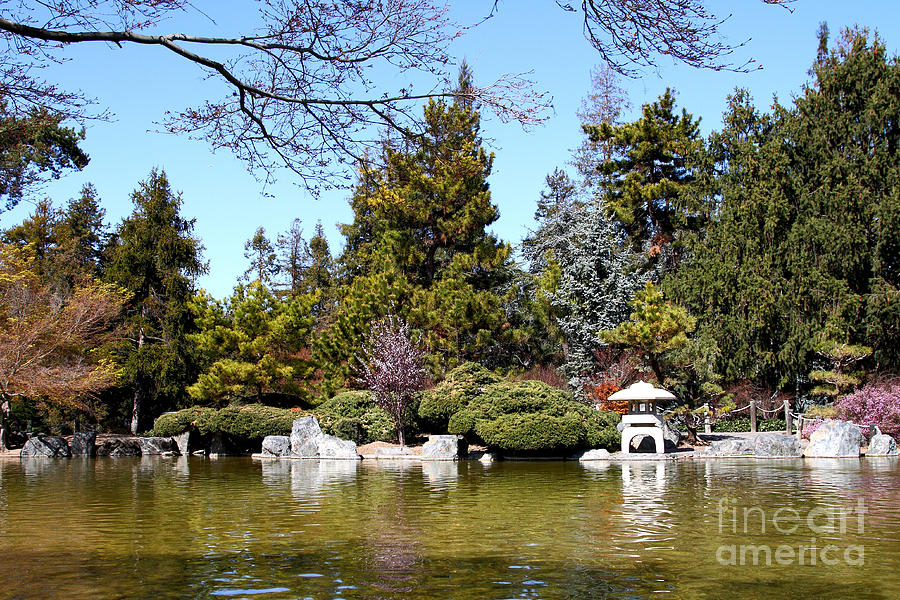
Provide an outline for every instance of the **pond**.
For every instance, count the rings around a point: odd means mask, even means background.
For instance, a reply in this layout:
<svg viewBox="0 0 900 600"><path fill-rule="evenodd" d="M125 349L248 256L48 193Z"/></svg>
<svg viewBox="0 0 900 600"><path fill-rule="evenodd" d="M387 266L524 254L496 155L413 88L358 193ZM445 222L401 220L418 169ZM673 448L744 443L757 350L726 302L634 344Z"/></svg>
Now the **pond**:
<svg viewBox="0 0 900 600"><path fill-rule="evenodd" d="M434 463L291 461L147 457L140 459L0 460L0 598L251 598L255 599L412 598L582 598L643 599L900 598L900 466L897 459L824 460L731 460L617 464L564 462Z"/></svg>

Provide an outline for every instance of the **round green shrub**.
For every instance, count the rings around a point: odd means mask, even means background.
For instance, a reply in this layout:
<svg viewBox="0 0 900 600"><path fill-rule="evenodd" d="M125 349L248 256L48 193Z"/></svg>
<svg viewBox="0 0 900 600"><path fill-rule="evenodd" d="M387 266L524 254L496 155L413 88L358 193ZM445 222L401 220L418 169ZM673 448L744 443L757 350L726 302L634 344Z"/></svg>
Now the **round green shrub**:
<svg viewBox="0 0 900 600"><path fill-rule="evenodd" d="M466 363L448 372L444 380L432 389L422 393L418 409L418 414L426 426L436 433L442 433L448 431L448 424L452 416L464 408L488 386L499 382L500 378L484 367L475 363Z"/></svg>
<svg viewBox="0 0 900 600"><path fill-rule="evenodd" d="M313 413L317 417L324 432L343 439L351 439L360 445L376 441L394 441L396 437L396 429L392 418L388 412L376 404L369 391L346 391L326 400L317 406Z"/></svg>
<svg viewBox="0 0 900 600"><path fill-rule="evenodd" d="M174 412L164 414L158 417L154 423L153 434L157 436L168 437L174 436L192 429L196 429L196 422L201 415L205 418L210 412L215 413L215 409L196 406Z"/></svg>
<svg viewBox="0 0 900 600"><path fill-rule="evenodd" d="M716 421L711 428L715 432L748 432L751 430L749 417L738 417L732 419ZM784 419L758 419L757 424L757 432L777 432L786 430L786 424Z"/></svg>
<svg viewBox="0 0 900 600"><path fill-rule="evenodd" d="M470 400L465 408L453 414L448 421L448 432L465 435L474 441L480 441L493 448L505 451L522 452L555 452L590 447L615 448L619 443L619 432L615 429L620 417L612 413L603 413L575 400L571 394L538 381L504 381L487 386Z"/></svg>

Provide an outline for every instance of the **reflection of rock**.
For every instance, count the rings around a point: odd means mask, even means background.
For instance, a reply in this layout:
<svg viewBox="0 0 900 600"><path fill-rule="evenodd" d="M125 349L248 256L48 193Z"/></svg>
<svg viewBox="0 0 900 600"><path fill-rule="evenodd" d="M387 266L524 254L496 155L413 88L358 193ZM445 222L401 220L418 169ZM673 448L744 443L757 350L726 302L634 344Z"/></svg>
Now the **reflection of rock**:
<svg viewBox="0 0 900 600"><path fill-rule="evenodd" d="M859 457L861 452L861 446L863 442L863 438L860 428L854 424L842 421L828 419L810 436L810 442L805 451L805 457Z"/></svg>
<svg viewBox="0 0 900 600"><path fill-rule="evenodd" d="M583 461L580 463L584 470L591 472L600 473L608 472L611 466L611 462L607 460L592 460L590 461Z"/></svg>
<svg viewBox="0 0 900 600"><path fill-rule="evenodd" d="M140 437L138 440L143 455L174 455L179 453L178 446L172 438L166 437Z"/></svg>
<svg viewBox="0 0 900 600"><path fill-rule="evenodd" d="M356 477L359 461L351 460L318 460L314 461L296 460L289 462L291 478L291 490L293 495L299 498L319 495L326 488L342 483L353 481ZM278 463L282 461L264 461L264 463Z"/></svg>
<svg viewBox="0 0 900 600"><path fill-rule="evenodd" d="M705 453L706 456L747 456L755 454L754 446L752 441L746 438L737 437L739 438L729 438L712 442Z"/></svg>
<svg viewBox="0 0 900 600"><path fill-rule="evenodd" d="M20 453L20 457L38 457L61 458L67 458L71 456L71 452L68 444L65 439L55 436L37 435L26 442Z"/></svg>
<svg viewBox="0 0 900 600"><path fill-rule="evenodd" d="M96 432L76 432L73 436L70 446L71 454L74 456L85 456L90 457L95 455L95 450Z"/></svg>
<svg viewBox="0 0 900 600"><path fill-rule="evenodd" d="M289 478L291 474L292 465L292 461L270 460L264 460L260 462L263 481L269 483L280 482Z"/></svg>
<svg viewBox="0 0 900 600"><path fill-rule="evenodd" d="M421 456L423 460L456 460L467 454L468 446L462 435L430 435L428 441L423 445Z"/></svg>
<svg viewBox="0 0 900 600"><path fill-rule="evenodd" d="M891 436L879 433L870 438L868 449L866 455L869 456L881 456L898 455L898 446L896 441Z"/></svg>
<svg viewBox="0 0 900 600"><path fill-rule="evenodd" d="M585 452L579 457L579 461L608 461L610 457L609 451L605 449L593 449Z"/></svg>
<svg viewBox="0 0 900 600"><path fill-rule="evenodd" d="M291 452L293 456L304 458L315 458L318 453L319 440L324 435L316 418L311 416L307 416L295 420L292 425L292 429L290 437L291 445Z"/></svg>
<svg viewBox="0 0 900 600"><path fill-rule="evenodd" d="M800 442L796 437L777 433L766 433L756 437L754 441L754 454L758 457L786 457L796 458L802 456L802 452Z"/></svg>
<svg viewBox="0 0 900 600"><path fill-rule="evenodd" d="M442 460L432 460L428 461L423 461L421 464L423 475L431 486L435 488L442 489L456 484L459 478L461 465L452 461Z"/></svg>
<svg viewBox="0 0 900 600"><path fill-rule="evenodd" d="M262 442L261 453L266 456L283 457L289 457L291 454L291 441L289 436L266 436Z"/></svg>

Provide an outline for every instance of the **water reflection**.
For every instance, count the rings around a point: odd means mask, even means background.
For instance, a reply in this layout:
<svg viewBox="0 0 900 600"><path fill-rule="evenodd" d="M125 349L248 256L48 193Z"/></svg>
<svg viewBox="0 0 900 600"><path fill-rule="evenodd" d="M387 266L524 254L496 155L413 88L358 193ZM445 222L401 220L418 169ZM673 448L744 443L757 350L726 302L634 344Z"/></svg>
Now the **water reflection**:
<svg viewBox="0 0 900 600"><path fill-rule="evenodd" d="M303 499L320 496L323 490L342 483L351 482L355 479L358 467L358 461L350 460L290 460L291 491L296 499Z"/></svg>
<svg viewBox="0 0 900 600"><path fill-rule="evenodd" d="M456 485L460 474L460 463L453 461L423 461L421 464L422 473L430 488L436 490L443 490Z"/></svg>

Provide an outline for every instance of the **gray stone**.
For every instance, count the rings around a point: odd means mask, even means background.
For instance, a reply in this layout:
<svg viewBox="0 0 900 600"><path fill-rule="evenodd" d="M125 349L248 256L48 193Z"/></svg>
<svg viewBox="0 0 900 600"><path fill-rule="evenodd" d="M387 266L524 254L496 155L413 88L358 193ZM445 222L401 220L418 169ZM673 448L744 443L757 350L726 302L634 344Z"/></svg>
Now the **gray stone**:
<svg viewBox="0 0 900 600"><path fill-rule="evenodd" d="M131 438L114 438L105 441L97 447L96 456L121 457L138 457L142 455L141 446L137 439Z"/></svg>
<svg viewBox="0 0 900 600"><path fill-rule="evenodd" d="M423 445L421 457L424 460L456 460L467 454L468 446L463 437L459 435L431 435L426 443Z"/></svg>
<svg viewBox="0 0 900 600"><path fill-rule="evenodd" d="M707 450L703 456L750 456L755 455L755 450L753 441L746 438L737 437L735 438L728 438L712 442Z"/></svg>
<svg viewBox="0 0 900 600"><path fill-rule="evenodd" d="M624 422L620 421L617 425L616 427L618 432L621 434L626 426L626 425Z"/></svg>
<svg viewBox="0 0 900 600"><path fill-rule="evenodd" d="M82 456L91 457L95 455L95 450L96 432L76 432L73 436L70 448L72 456Z"/></svg>
<svg viewBox="0 0 900 600"><path fill-rule="evenodd" d="M578 460L581 461L610 460L610 454L608 450L604 449L592 449L585 452L580 456Z"/></svg>
<svg viewBox="0 0 900 600"><path fill-rule="evenodd" d="M799 439L793 436L777 433L766 433L756 437L754 441L754 452L755 456L763 458L796 458L802 456L802 451Z"/></svg>
<svg viewBox="0 0 900 600"><path fill-rule="evenodd" d="M349 440L342 440L330 435L323 435L319 438L318 445L318 458L325 459L341 459L358 460L361 458L358 453L356 443Z"/></svg>
<svg viewBox="0 0 900 600"><path fill-rule="evenodd" d="M663 433L666 444L667 451L673 451L669 449L670 445L672 446L673 450L677 448L684 436L682 434L675 426L672 422L666 419L663 419Z"/></svg>
<svg viewBox="0 0 900 600"><path fill-rule="evenodd" d="M176 443L173 438L167 437L142 437L138 438L141 449L142 455L179 455L180 452Z"/></svg>
<svg viewBox="0 0 900 600"><path fill-rule="evenodd" d="M289 436L276 436L267 436L263 439L261 453L266 456L285 457L289 457L291 454L291 441Z"/></svg>
<svg viewBox="0 0 900 600"><path fill-rule="evenodd" d="M316 418L312 416L308 416L297 419L293 423L290 437L291 447L291 455L303 458L316 458L319 452L319 443L324 434L321 429Z"/></svg>
<svg viewBox="0 0 900 600"><path fill-rule="evenodd" d="M172 438L176 445L181 456L185 456L189 455L191 451L190 443L192 435L190 431L186 431L182 433L174 436Z"/></svg>
<svg viewBox="0 0 900 600"><path fill-rule="evenodd" d="M805 457L859 457L864 439L860 429L857 425L848 422L828 419L811 435L810 442L805 451Z"/></svg>
<svg viewBox="0 0 900 600"><path fill-rule="evenodd" d="M896 440L892 437L888 435L878 433L870 439L866 456L887 456L898 455L898 446Z"/></svg>
<svg viewBox="0 0 900 600"><path fill-rule="evenodd" d="M67 458L71 456L70 447L64 438L55 436L37 435L28 440L25 444L20 453L20 457L36 457Z"/></svg>

